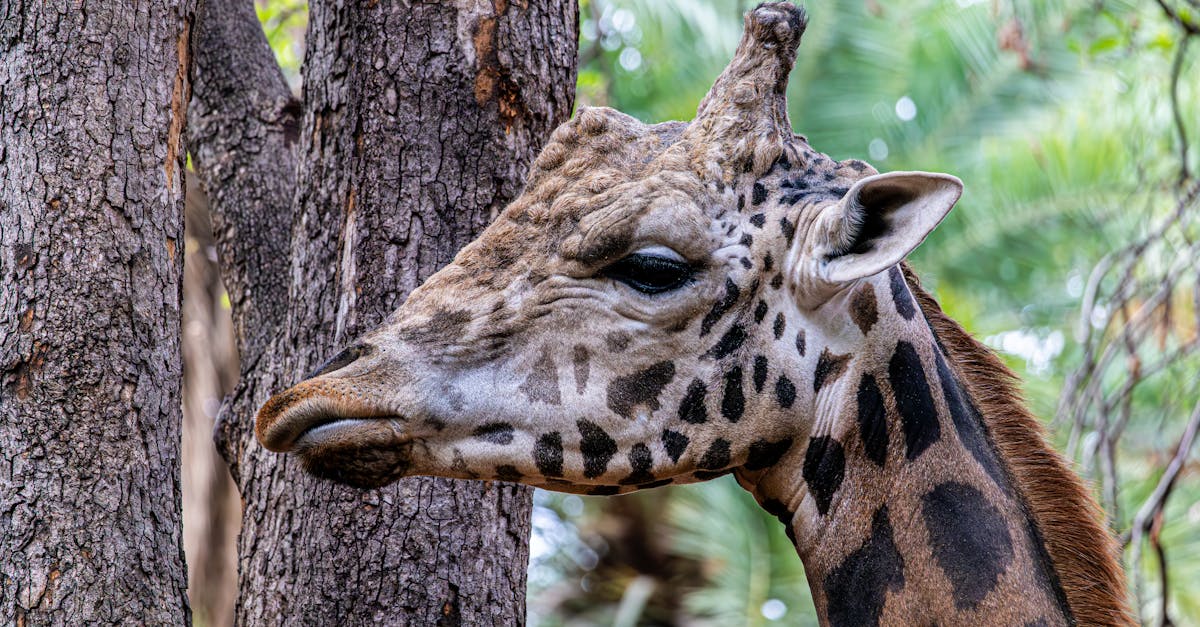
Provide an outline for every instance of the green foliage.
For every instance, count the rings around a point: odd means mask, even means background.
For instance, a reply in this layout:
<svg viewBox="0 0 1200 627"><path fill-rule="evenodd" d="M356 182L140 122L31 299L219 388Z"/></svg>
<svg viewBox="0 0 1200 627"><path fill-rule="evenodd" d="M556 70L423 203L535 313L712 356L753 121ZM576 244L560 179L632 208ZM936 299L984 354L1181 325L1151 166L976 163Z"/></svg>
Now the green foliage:
<svg viewBox="0 0 1200 627"><path fill-rule="evenodd" d="M289 83L294 88L298 87L300 82L300 70L304 54L308 12L306 0L257 0L255 6L257 15L269 43L283 72Z"/></svg>

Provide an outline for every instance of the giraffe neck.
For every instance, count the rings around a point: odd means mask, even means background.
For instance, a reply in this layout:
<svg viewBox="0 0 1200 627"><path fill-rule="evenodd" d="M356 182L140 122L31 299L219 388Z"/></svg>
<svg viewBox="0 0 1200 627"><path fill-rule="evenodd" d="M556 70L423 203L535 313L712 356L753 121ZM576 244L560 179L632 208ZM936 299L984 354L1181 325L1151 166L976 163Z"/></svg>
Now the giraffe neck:
<svg viewBox="0 0 1200 627"><path fill-rule="evenodd" d="M1072 625L1071 613L1038 531L971 398L926 322L905 292L894 297L897 306L864 331L867 342L854 360L831 365L837 355L824 354L815 361L813 424L806 447L796 447L783 461L758 477L738 477L766 509L783 522L802 559L818 610L825 625L968 623L1018 625ZM889 290L886 282L871 289Z"/></svg>

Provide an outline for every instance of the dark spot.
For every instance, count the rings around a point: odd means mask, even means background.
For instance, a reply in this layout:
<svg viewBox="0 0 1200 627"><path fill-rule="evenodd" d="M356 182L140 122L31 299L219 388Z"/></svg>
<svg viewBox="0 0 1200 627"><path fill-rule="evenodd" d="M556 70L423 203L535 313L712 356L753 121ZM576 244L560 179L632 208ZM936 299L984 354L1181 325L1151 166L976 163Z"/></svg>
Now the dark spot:
<svg viewBox="0 0 1200 627"><path fill-rule="evenodd" d="M632 337L630 334L622 331L614 331L606 334L605 339L606 346L609 351L619 353L627 349Z"/></svg>
<svg viewBox="0 0 1200 627"><path fill-rule="evenodd" d="M744 246L750 247L753 243L753 237L748 233L744 233L739 243Z"/></svg>
<svg viewBox="0 0 1200 627"><path fill-rule="evenodd" d="M893 266L889 271L890 287L897 312L906 319L910 320L914 317L916 310L908 288L902 273L898 266Z"/></svg>
<svg viewBox="0 0 1200 627"><path fill-rule="evenodd" d="M788 509L786 505L776 499L767 499L760 504L769 514L776 517L784 526L786 534L791 541L795 544L796 540L792 524L794 513Z"/></svg>
<svg viewBox="0 0 1200 627"><path fill-rule="evenodd" d="M724 380L724 394L722 399L721 410L722 415L731 422L737 422L744 413L744 395L742 387L742 370L740 366L735 366L726 373Z"/></svg>
<svg viewBox="0 0 1200 627"><path fill-rule="evenodd" d="M750 221L753 226L760 228L765 224L765 216L762 212L751 216Z"/></svg>
<svg viewBox="0 0 1200 627"><path fill-rule="evenodd" d="M745 203L745 199L744 197L739 195L737 205L737 209L740 213L744 208Z"/></svg>
<svg viewBox="0 0 1200 627"><path fill-rule="evenodd" d="M753 267L753 263L746 257L740 258L740 263L743 267L743 268L748 270Z"/></svg>
<svg viewBox="0 0 1200 627"><path fill-rule="evenodd" d="M914 347L909 342L899 341L889 365L889 378L901 418L901 425L905 436L907 460L912 461L940 438L940 426L928 383L919 357Z"/></svg>
<svg viewBox="0 0 1200 627"><path fill-rule="evenodd" d="M463 337L466 326L471 322L471 313L461 310L452 311L442 310L437 310L426 322L409 328L402 329L399 333L400 339L415 344L424 344L447 345L455 342Z"/></svg>
<svg viewBox="0 0 1200 627"><path fill-rule="evenodd" d="M850 303L850 311L852 319L864 335L868 334L871 329L878 319L878 311L874 287L871 283L864 282L853 292Z"/></svg>
<svg viewBox="0 0 1200 627"><path fill-rule="evenodd" d="M783 195L780 200L781 203L789 206L793 206L802 199L814 193L820 193L818 192L811 192L807 193L803 192L790 192Z"/></svg>
<svg viewBox="0 0 1200 627"><path fill-rule="evenodd" d="M760 183L756 182L753 186L752 191L752 205L758 205L765 201L767 197L767 189Z"/></svg>
<svg viewBox="0 0 1200 627"><path fill-rule="evenodd" d="M752 471L759 470L772 466L778 462L781 458L793 445L793 438L786 438L773 442L763 439L756 440L750 446L745 468Z"/></svg>
<svg viewBox="0 0 1200 627"><path fill-rule="evenodd" d="M673 463L677 463L680 457L687 447L690 441L686 435L669 429L663 431L662 440L665 449Z"/></svg>
<svg viewBox="0 0 1200 627"><path fill-rule="evenodd" d="M453 458L451 463L451 467L458 474L464 477L475 479L479 478L479 474L471 470L460 449L454 446L452 453Z"/></svg>
<svg viewBox="0 0 1200 627"><path fill-rule="evenodd" d="M615 495L620 492L620 486L595 486L588 491L587 495L604 496Z"/></svg>
<svg viewBox="0 0 1200 627"><path fill-rule="evenodd" d="M738 287L731 279L726 278L726 291L721 300L714 304L712 308L702 321L701 326L701 336L707 335L711 330L713 326L736 302L740 295L740 291Z"/></svg>
<svg viewBox="0 0 1200 627"><path fill-rule="evenodd" d="M961 443L970 453L1001 490L1009 493L1007 480L988 437L981 416L949 368L940 350L935 347L934 351L936 367L941 384L941 388Z"/></svg>
<svg viewBox="0 0 1200 627"><path fill-rule="evenodd" d="M767 252L763 259L763 271L768 272L772 271L773 267L773 258L771 254Z"/></svg>
<svg viewBox="0 0 1200 627"><path fill-rule="evenodd" d="M797 389L794 384L784 375L781 374L775 385L775 392L776 400L783 409L788 409L795 403Z"/></svg>
<svg viewBox="0 0 1200 627"><path fill-rule="evenodd" d="M594 478L606 473L608 463L618 450L615 442L605 431L595 424L586 420L577 420L577 426L581 436L580 450L585 464L584 476L588 478Z"/></svg>
<svg viewBox="0 0 1200 627"><path fill-rule="evenodd" d="M802 469L802 475L816 503L819 512L822 516L827 513L834 495L839 488L844 476L845 462L843 446L829 435L810 438Z"/></svg>
<svg viewBox="0 0 1200 627"><path fill-rule="evenodd" d="M694 379L688 388L680 404L678 413L681 420L694 424L701 424L707 421L707 413L705 403L707 388L699 379Z"/></svg>
<svg viewBox="0 0 1200 627"><path fill-rule="evenodd" d="M577 394L582 395L586 389L590 370L590 355L588 349L582 345L576 345L573 350L574 375Z"/></svg>
<svg viewBox="0 0 1200 627"><path fill-rule="evenodd" d="M436 418L431 417L424 419L423 424L432 428L437 432L443 431L447 425L443 420Z"/></svg>
<svg viewBox="0 0 1200 627"><path fill-rule="evenodd" d="M519 482L523 476L515 466L509 465L500 465L495 468L496 477L502 481L515 482Z"/></svg>
<svg viewBox="0 0 1200 627"><path fill-rule="evenodd" d="M755 323L761 323L766 316L769 309L767 304L763 301L759 301L754 312L754 317Z"/></svg>
<svg viewBox="0 0 1200 627"><path fill-rule="evenodd" d="M597 264L613 261L630 247L637 221L626 221L628 222L611 224L596 237L591 239L586 247L579 251L578 259L584 263Z"/></svg>
<svg viewBox="0 0 1200 627"><path fill-rule="evenodd" d="M772 498L759 503L768 513L780 519L785 524L790 523L793 513L787 509L786 505L780 501ZM785 515L787 520L782 519Z"/></svg>
<svg viewBox="0 0 1200 627"><path fill-rule="evenodd" d="M724 469L717 471L696 471L692 473L692 476L699 481L705 481L723 476L732 472L732 469Z"/></svg>
<svg viewBox="0 0 1200 627"><path fill-rule="evenodd" d="M883 397L873 376L865 373L862 378L857 393L857 419L860 435L867 457L881 467L885 465L887 452L888 440L886 413Z"/></svg>
<svg viewBox="0 0 1200 627"><path fill-rule="evenodd" d="M473 436L479 439L496 444L505 445L509 444L513 441L514 435L514 428L510 423L500 422L495 422L482 425L474 429Z"/></svg>
<svg viewBox="0 0 1200 627"><path fill-rule="evenodd" d="M736 324L731 327L713 347L708 351L708 356L717 359L721 359L729 355L738 349L746 339L746 335L744 327L740 324Z"/></svg>
<svg viewBox="0 0 1200 627"><path fill-rule="evenodd" d="M562 477L563 448L561 435L557 431L541 435L536 441L533 456L535 463L541 474L547 477Z"/></svg>
<svg viewBox="0 0 1200 627"><path fill-rule="evenodd" d="M803 357L806 352L806 342L804 329L799 329L795 338L795 346L799 355Z"/></svg>
<svg viewBox="0 0 1200 627"><path fill-rule="evenodd" d="M774 338L777 340L781 338L786 328L786 319L783 313L779 312L775 318L773 326L773 330Z"/></svg>
<svg viewBox="0 0 1200 627"><path fill-rule="evenodd" d="M453 411L460 412L464 409L465 403L465 398L461 391L456 388L450 386L446 386L442 393L447 403Z"/></svg>
<svg viewBox="0 0 1200 627"><path fill-rule="evenodd" d="M730 462L730 444L726 439L718 438L711 444L697 464L697 467L704 470L715 470L722 469L728 466Z"/></svg>
<svg viewBox="0 0 1200 627"><path fill-rule="evenodd" d="M359 343L351 346L344 349L321 365L305 378L314 378L332 372L337 371L364 356L371 354L374 350L373 346Z"/></svg>
<svg viewBox="0 0 1200 627"><path fill-rule="evenodd" d="M777 274L772 277L770 284L772 288L777 290L781 288L783 282L783 278L781 274Z"/></svg>
<svg viewBox="0 0 1200 627"><path fill-rule="evenodd" d="M674 482L674 478L666 478L661 480L653 481L648 483L637 485L638 489L651 489L668 485Z"/></svg>
<svg viewBox="0 0 1200 627"><path fill-rule="evenodd" d="M886 505L878 510L873 517L870 538L858 549L849 555L825 577L823 584L827 601L826 614L831 627L879 626L887 592L898 593L905 587L904 560L895 543Z"/></svg>
<svg viewBox="0 0 1200 627"><path fill-rule="evenodd" d="M786 151L780 154L772 168L778 167L784 170L791 170L792 165L789 160L787 156Z"/></svg>
<svg viewBox="0 0 1200 627"><path fill-rule="evenodd" d="M795 234L795 227L790 220L781 217L779 223L783 234L787 243L790 245Z"/></svg>
<svg viewBox="0 0 1200 627"><path fill-rule="evenodd" d="M532 371L519 388L527 397L530 402L540 402L552 405L561 405L561 400L557 369L556 365L548 349L543 349L541 358L534 366Z"/></svg>
<svg viewBox="0 0 1200 627"><path fill-rule="evenodd" d="M756 392L761 392L765 384L767 377L769 364L768 359L764 356L759 355L755 357L753 364L752 380Z"/></svg>
<svg viewBox="0 0 1200 627"><path fill-rule="evenodd" d="M652 454L648 446L643 443L637 443L632 446L628 456L632 471L632 473L618 482L623 485L637 485L654 481L655 477L650 472L653 463Z"/></svg>
<svg viewBox="0 0 1200 627"><path fill-rule="evenodd" d="M658 397L665 386L673 380L675 373L674 362L664 361L653 365L645 370L627 376L614 379L608 387L607 398L608 407L617 414L632 419L635 408L643 406L652 411L659 409Z"/></svg>
<svg viewBox="0 0 1200 627"><path fill-rule="evenodd" d="M1012 539L1008 527L999 510L975 487L964 483L948 482L937 486L922 498L922 515L929 534L933 555L952 585L956 607L961 610L972 609L990 593L1012 561L1013 555Z"/></svg>
<svg viewBox="0 0 1200 627"><path fill-rule="evenodd" d="M821 388L828 384L834 383L846 370L849 363L849 355L836 355L831 353L827 347L822 352L818 359L818 363L815 371L814 380L814 392L819 392ZM801 353L803 356L803 349Z"/></svg>

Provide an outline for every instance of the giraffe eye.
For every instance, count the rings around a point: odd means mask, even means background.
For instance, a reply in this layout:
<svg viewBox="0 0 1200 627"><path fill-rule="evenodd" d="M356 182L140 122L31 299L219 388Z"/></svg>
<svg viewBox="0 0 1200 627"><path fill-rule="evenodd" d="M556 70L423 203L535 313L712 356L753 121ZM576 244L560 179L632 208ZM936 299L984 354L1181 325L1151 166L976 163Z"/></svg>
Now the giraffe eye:
<svg viewBox="0 0 1200 627"><path fill-rule="evenodd" d="M686 284L694 273L693 268L673 251L664 247L655 247L633 253L610 265L602 271L602 275L621 282L645 294L656 294L676 289Z"/></svg>

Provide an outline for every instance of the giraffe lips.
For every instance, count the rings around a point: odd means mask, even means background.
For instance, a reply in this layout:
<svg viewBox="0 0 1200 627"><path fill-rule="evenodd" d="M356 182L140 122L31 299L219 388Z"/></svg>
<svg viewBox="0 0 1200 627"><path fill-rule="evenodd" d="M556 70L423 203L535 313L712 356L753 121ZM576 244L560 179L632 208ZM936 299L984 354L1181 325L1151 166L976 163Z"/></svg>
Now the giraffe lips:
<svg viewBox="0 0 1200 627"><path fill-rule="evenodd" d="M334 449L346 449L365 448L377 446L393 446L406 444L412 439L406 434L399 418L394 416L373 418L348 418L330 417L326 420L317 422L300 433L292 443L291 452L304 456L310 456Z"/></svg>
<svg viewBox="0 0 1200 627"><path fill-rule="evenodd" d="M354 418L342 418L330 416L328 421L315 423L299 434L293 444L296 449L301 449L310 445L333 439L337 439L347 434L348 431L352 431L358 426L366 423L368 419Z"/></svg>
<svg viewBox="0 0 1200 627"><path fill-rule="evenodd" d="M362 398L361 390L343 380L318 378L301 383L272 397L261 408L256 419L256 436L264 447L274 452L295 454L310 474L360 488L373 488L389 484L406 475L411 467L412 434L405 428L407 420L398 414L382 411Z"/></svg>
<svg viewBox="0 0 1200 627"><path fill-rule="evenodd" d="M404 432L400 419L374 418L365 419L351 418L324 422L304 431L295 442L293 451L300 459L306 471L316 476L360 488L372 488L384 486L408 474L411 464L412 438Z"/></svg>
<svg viewBox="0 0 1200 627"><path fill-rule="evenodd" d="M356 439L377 440L386 433L391 440L404 437L403 416L377 410L341 388L345 385L337 380L323 380L319 378L303 382L270 398L260 409L256 418L256 437L265 448L274 452L284 453L331 446L354 446Z"/></svg>

